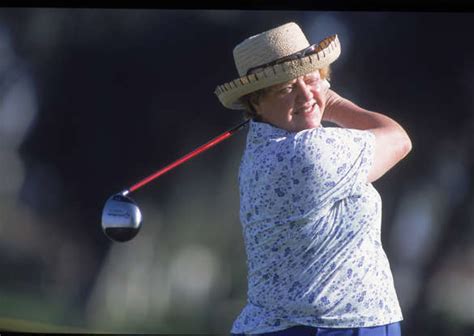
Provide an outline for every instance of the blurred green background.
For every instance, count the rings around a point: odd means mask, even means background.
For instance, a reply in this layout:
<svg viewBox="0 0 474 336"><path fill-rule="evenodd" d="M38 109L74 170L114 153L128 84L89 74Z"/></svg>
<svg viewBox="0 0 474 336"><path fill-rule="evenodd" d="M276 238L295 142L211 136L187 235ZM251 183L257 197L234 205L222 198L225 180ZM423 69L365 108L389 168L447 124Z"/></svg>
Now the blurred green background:
<svg viewBox="0 0 474 336"><path fill-rule="evenodd" d="M363 107L388 114L405 127L413 141L413 153L375 184L383 199L383 243L390 260L405 320L402 324L404 335L471 335L474 331L474 190L473 186L474 78L473 13L222 10L0 8L0 330L51 332L203 333L228 334L233 321L246 302L246 261L239 219L238 168L245 141L246 130L169 173L132 195L142 210L144 225L137 238L125 244L113 244L103 235L100 225L101 210L107 198L242 121L241 113L224 109L212 93L217 85L237 77L232 55L233 47L247 37L290 21L298 21L312 43L337 32L342 45L342 56L333 64L332 89Z"/></svg>

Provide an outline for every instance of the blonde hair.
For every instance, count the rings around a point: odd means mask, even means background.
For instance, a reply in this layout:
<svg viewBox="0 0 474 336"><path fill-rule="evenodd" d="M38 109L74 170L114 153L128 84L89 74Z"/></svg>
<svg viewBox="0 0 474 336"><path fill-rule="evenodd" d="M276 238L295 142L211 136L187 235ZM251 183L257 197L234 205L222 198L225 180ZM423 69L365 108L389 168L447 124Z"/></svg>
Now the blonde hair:
<svg viewBox="0 0 474 336"><path fill-rule="evenodd" d="M274 86L269 86L271 87L264 88L253 92L241 97L240 102L245 106L244 115L244 120L251 119L256 121L260 121L261 119L254 107L255 104L258 104L259 100ZM322 79L330 80L331 69L329 65L325 67L318 70Z"/></svg>

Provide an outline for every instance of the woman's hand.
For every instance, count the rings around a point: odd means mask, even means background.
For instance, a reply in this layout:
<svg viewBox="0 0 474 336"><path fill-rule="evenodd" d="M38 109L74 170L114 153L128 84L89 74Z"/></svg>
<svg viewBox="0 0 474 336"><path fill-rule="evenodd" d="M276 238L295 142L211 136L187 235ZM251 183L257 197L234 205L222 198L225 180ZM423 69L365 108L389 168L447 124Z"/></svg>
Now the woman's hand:
<svg viewBox="0 0 474 336"><path fill-rule="evenodd" d="M337 109L338 104L340 104L342 98L336 93L328 87L326 91L325 98L325 111L324 109L322 120L331 122L335 122L332 119L332 115L334 110Z"/></svg>

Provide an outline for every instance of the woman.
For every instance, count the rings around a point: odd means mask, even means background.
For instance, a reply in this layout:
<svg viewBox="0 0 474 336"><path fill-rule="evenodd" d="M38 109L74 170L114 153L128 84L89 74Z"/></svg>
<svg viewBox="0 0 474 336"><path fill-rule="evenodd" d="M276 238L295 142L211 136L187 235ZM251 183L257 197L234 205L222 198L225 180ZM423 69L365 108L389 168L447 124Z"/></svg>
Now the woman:
<svg viewBox="0 0 474 336"><path fill-rule="evenodd" d="M244 40L234 50L234 57L240 78L217 87L216 93L222 104L231 109L245 108L247 116L251 118L246 148L242 158L239 175L240 195L240 212L248 261L248 303L234 323L232 334L292 335L400 335L401 313L388 260L381 245L381 198L371 184L407 155L411 148L411 141L401 126L389 117L363 109L329 89L329 65L340 56L340 45L336 35L327 38L318 44L310 46L304 34L296 23L288 23ZM341 127L322 127L321 120L333 122Z"/></svg>

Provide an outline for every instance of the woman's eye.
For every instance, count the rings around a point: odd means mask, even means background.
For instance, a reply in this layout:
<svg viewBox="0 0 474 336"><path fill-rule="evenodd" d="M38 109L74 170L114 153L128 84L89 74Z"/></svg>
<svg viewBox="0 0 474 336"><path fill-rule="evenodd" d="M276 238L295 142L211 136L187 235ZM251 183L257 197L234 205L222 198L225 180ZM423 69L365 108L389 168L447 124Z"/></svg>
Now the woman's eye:
<svg viewBox="0 0 474 336"><path fill-rule="evenodd" d="M293 90L293 86L287 86L283 88L280 91L280 92L285 93L289 93Z"/></svg>

